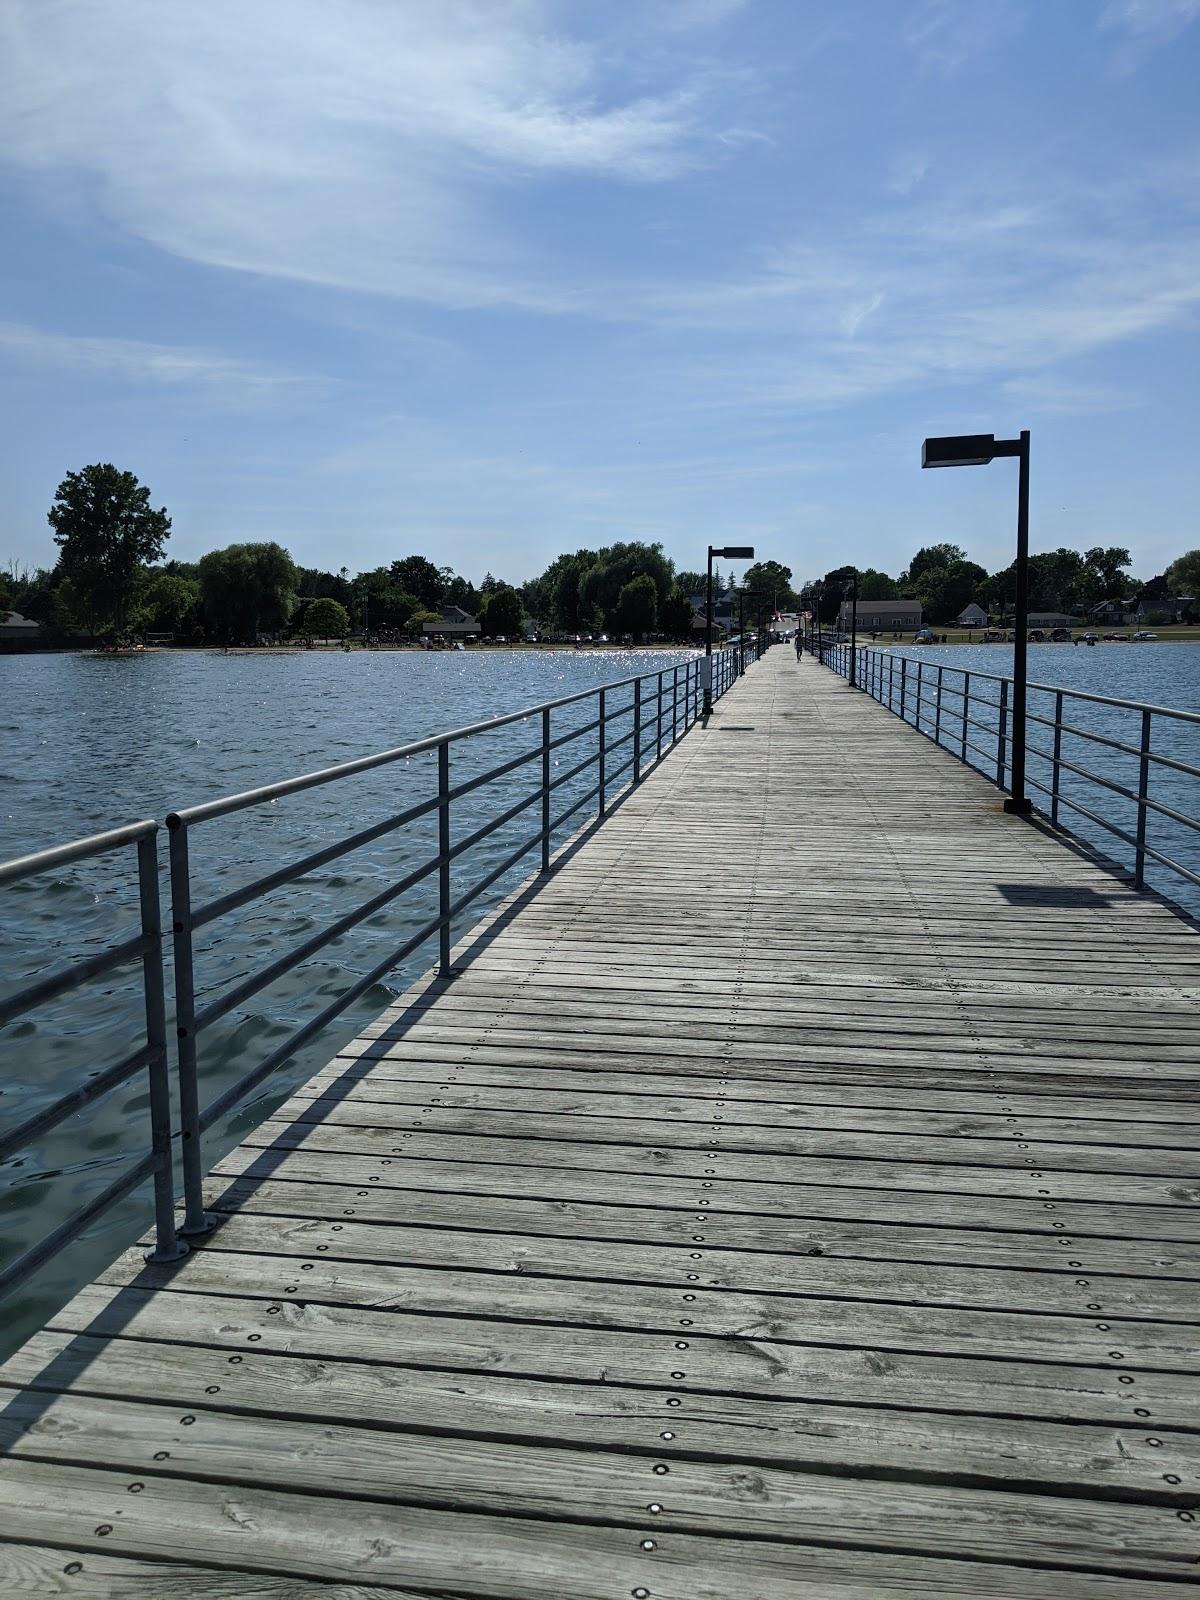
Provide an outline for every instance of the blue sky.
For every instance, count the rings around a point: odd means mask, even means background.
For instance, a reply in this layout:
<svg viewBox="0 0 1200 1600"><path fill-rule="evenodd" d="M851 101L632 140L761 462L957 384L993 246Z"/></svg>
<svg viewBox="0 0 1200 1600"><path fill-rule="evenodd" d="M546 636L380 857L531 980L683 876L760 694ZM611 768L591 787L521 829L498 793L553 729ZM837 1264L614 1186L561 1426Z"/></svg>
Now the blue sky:
<svg viewBox="0 0 1200 1600"><path fill-rule="evenodd" d="M303 564L360 569L419 551L479 579L486 569L520 581L564 550L628 537L660 540L681 566L702 566L705 543L748 542L807 577L849 560L897 572L918 544L950 538L991 568L1009 560L1016 493L1012 467L921 474L918 449L925 433L1033 430L1032 546L1128 544L1143 577L1200 542L1196 375L1200 370L1200 0L431 0L0 0L1 369L0 560L49 564L55 554L44 514L64 472L103 459L135 471L175 518L170 553L186 559L234 539L279 538Z"/></svg>

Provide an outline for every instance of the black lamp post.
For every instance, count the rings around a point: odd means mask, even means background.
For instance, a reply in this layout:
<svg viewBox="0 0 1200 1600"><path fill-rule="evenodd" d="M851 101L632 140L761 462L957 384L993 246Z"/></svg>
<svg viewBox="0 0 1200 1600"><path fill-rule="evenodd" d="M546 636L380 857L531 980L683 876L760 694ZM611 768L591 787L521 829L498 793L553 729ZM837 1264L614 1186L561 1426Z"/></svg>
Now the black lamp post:
<svg viewBox="0 0 1200 1600"><path fill-rule="evenodd" d="M754 556L754 547L707 547L706 631L705 666L703 689L703 704L702 715L706 717L712 713L712 691L711 668L713 617L712 566L714 557L739 560L746 559L752 560Z"/></svg>
<svg viewBox="0 0 1200 1600"><path fill-rule="evenodd" d="M986 464L998 457L1016 457L1019 463L1016 562L1015 631L1012 713L1011 795L1004 801L1004 810L1022 815L1032 810L1025 789L1028 610L1028 520L1030 432L1024 429L1016 439L998 440L992 435L955 436L925 439L922 449L922 468Z"/></svg>

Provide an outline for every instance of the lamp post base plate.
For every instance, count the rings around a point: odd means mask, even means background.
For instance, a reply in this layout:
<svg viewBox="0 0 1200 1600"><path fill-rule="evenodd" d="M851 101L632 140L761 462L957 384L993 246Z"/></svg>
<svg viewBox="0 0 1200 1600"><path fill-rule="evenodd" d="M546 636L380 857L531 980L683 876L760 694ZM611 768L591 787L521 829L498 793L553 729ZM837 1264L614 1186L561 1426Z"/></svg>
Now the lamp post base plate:
<svg viewBox="0 0 1200 1600"><path fill-rule="evenodd" d="M1032 801L1026 796L1011 796L1006 798L1003 804L1004 811L1011 814L1026 815L1032 811Z"/></svg>

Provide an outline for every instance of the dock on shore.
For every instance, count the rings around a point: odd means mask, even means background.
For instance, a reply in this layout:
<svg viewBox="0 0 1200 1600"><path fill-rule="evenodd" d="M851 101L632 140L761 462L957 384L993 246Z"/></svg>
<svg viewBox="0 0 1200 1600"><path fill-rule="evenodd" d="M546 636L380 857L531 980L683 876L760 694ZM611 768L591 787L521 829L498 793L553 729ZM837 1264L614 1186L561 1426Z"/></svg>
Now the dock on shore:
<svg viewBox="0 0 1200 1600"><path fill-rule="evenodd" d="M458 946L454 978L421 981L216 1167L205 1195L220 1224L177 1265L147 1266L135 1248L73 1299L0 1370L0 1593L227 1600L876 1600L979 1596L1048 1600L1175 1600L1200 1581L1200 947L1194 926L1035 822L1005 814L995 787L814 662L771 649L607 818Z"/></svg>

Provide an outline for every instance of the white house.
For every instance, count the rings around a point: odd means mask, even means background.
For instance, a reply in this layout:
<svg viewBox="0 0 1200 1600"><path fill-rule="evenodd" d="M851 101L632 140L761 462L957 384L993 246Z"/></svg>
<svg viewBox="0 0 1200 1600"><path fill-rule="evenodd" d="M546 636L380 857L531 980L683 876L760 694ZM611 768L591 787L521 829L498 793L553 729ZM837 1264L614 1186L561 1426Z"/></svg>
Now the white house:
<svg viewBox="0 0 1200 1600"><path fill-rule="evenodd" d="M988 614L975 602L968 604L955 620L956 625L969 628L986 627L988 623Z"/></svg>

